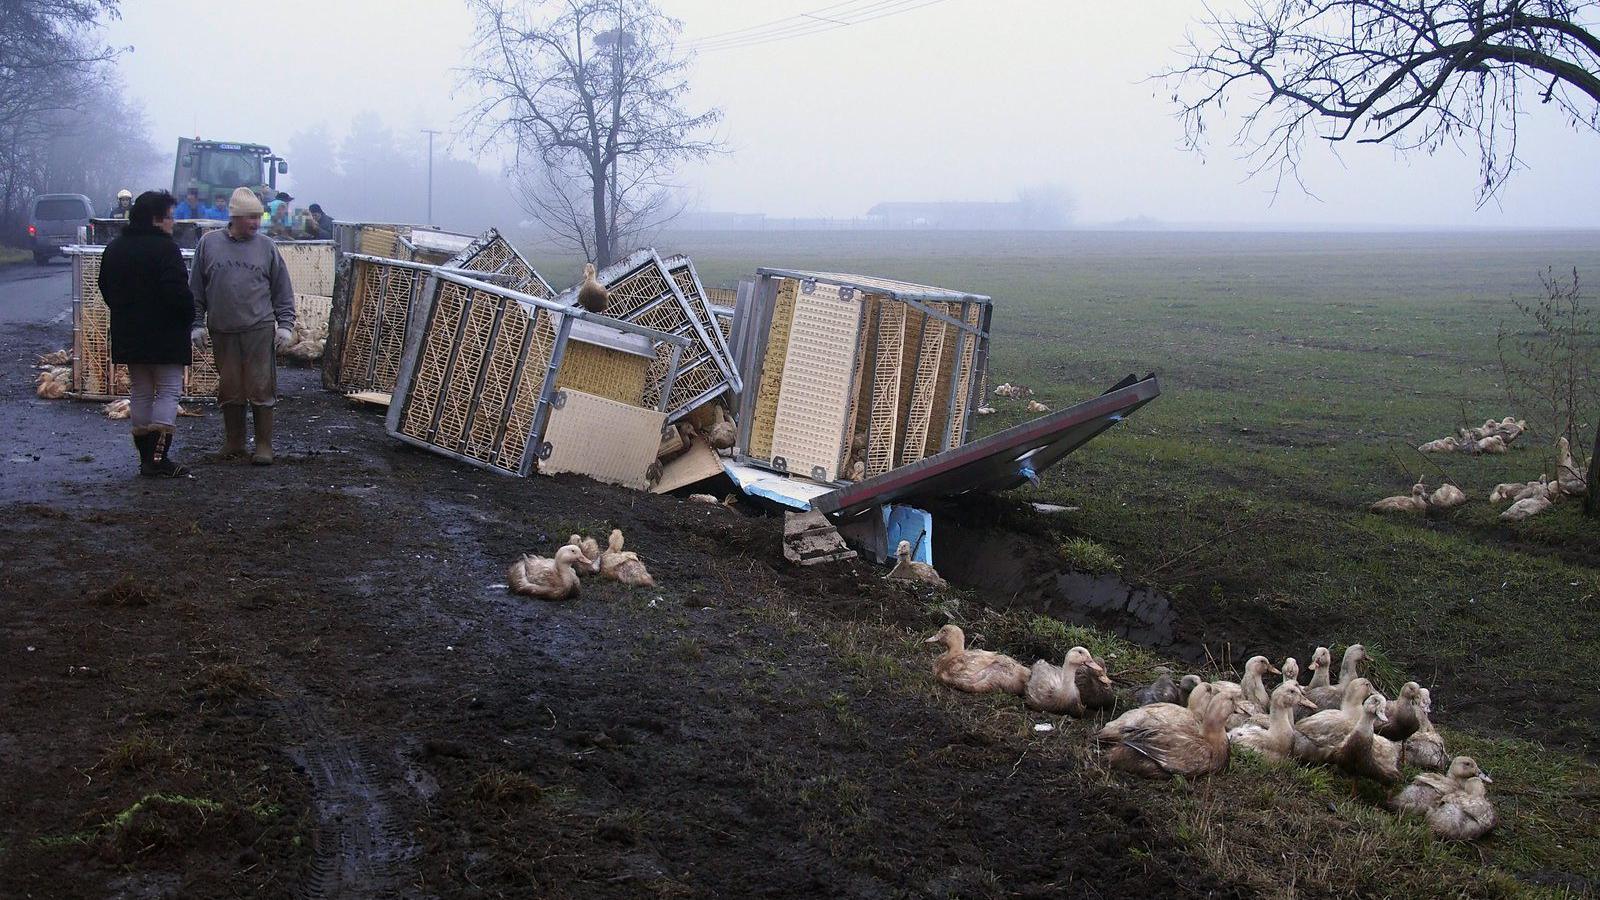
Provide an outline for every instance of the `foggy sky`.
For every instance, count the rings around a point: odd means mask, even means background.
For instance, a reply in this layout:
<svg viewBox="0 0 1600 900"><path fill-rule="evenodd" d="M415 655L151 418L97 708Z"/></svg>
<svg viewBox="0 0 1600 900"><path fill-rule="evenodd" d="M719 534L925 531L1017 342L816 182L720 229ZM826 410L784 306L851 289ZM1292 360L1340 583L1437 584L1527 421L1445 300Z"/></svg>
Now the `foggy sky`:
<svg viewBox="0 0 1600 900"><path fill-rule="evenodd" d="M1527 165L1493 202L1476 210L1476 150L1401 157L1387 148L1352 144L1308 151L1304 178L1319 200L1290 188L1273 198L1269 179L1248 180L1236 148L1214 143L1203 156L1180 148L1181 131L1162 85L1144 79L1170 65L1202 5L1191 0L1142 0L1134 5L1045 0L945 0L930 6L807 37L700 55L692 76L695 106L721 106L728 154L685 170L682 179L697 209L788 216L857 217L882 200L1010 200L1021 186L1049 183L1065 186L1077 198L1077 221L1089 225L1145 216L1176 223L1356 226L1600 226L1600 136L1573 133L1547 106L1526 116L1518 147ZM459 0L277 0L270 4L135 0L104 31L108 41L136 48L119 63L130 93L145 104L155 144L170 155L180 135L267 143L282 152L294 133L320 122L340 137L356 113L373 111L420 157L429 127L447 131L435 149L497 170L500 161L454 133L468 99L456 91L456 73L473 23ZM661 0L661 7L684 21L686 41L820 8L832 0ZM342 210L340 217L361 219L361 210Z"/></svg>

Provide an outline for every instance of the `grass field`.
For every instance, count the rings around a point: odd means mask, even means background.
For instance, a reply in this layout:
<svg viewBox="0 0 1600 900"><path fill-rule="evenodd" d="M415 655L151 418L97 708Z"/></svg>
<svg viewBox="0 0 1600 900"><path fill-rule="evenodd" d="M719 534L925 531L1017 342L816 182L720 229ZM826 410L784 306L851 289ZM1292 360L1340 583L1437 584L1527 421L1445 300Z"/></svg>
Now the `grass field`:
<svg viewBox="0 0 1600 900"><path fill-rule="evenodd" d="M1281 819L1327 808L1364 827L1327 833L1328 852L1377 852L1382 867L1415 852L1414 872L1489 889L1509 886L1476 869L1482 864L1516 873L1521 887L1584 888L1560 872L1600 884L1600 778L1590 763L1600 749L1600 699L1590 673L1600 650L1600 529L1571 502L1521 525L1505 526L1484 499L1493 484L1554 474L1550 435L1534 435L1505 456L1435 458L1473 499L1467 507L1428 520L1384 518L1365 512L1370 501L1405 491L1421 472L1436 487L1441 474L1410 447L1486 418L1527 412L1509 408L1494 348L1502 321L1516 326L1510 298L1537 299L1545 267L1600 277L1598 233L1309 234L1141 233L1002 234L765 232L669 234L660 247L690 253L707 284L729 286L761 264L877 274L991 294L996 303L990 385L1010 381L1030 386L1052 407L1090 397L1129 372L1159 374L1164 396L1051 472L1030 498L1080 506L1082 511L1038 525L1057 538L1093 541L1115 556L1129 581L1154 585L1173 597L1193 637L1224 662L1255 652L1308 659L1313 646L1363 642L1374 652L1379 687L1392 692L1408 676L1434 688L1435 720L1493 774L1508 824L1482 851L1435 852L1415 832L1338 798L1343 789L1301 772L1231 773L1267 786L1259 800L1235 805L1183 786L1158 799L1213 862L1257 884L1273 874L1218 835L1229 826L1315 839L1316 829ZM545 254L534 261L557 284L572 281L578 262ZM990 431L1028 418L1017 401L995 400L1001 411L979 426ZM1297 800L1274 814L1274 790L1298 791Z"/></svg>

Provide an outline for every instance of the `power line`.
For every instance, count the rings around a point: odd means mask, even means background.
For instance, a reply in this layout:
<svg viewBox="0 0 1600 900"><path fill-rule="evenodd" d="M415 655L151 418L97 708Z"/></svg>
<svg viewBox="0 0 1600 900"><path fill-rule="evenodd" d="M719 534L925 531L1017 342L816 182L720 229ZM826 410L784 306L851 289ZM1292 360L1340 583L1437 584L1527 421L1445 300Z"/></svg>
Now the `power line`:
<svg viewBox="0 0 1600 900"><path fill-rule="evenodd" d="M698 51L723 50L812 34L847 26L863 20L866 15L925 0L874 0L854 9L841 11L829 8L831 21L821 21L813 17L822 10L790 17L750 29L745 33L698 42L692 46Z"/></svg>
<svg viewBox="0 0 1600 900"><path fill-rule="evenodd" d="M712 34L693 42L697 44L715 42L719 39L767 28L777 24L806 16L809 13L802 13L771 22ZM810 11L809 15L817 15L853 5L864 0L846 0L822 8Z"/></svg>
<svg viewBox="0 0 1600 900"><path fill-rule="evenodd" d="M877 0L852 10L839 11L840 6L854 6L853 2L841 3L756 26L715 35L691 44L690 48L698 52L706 53L749 47L826 32L932 6L945 0ZM824 18L820 14L825 12L832 13Z"/></svg>

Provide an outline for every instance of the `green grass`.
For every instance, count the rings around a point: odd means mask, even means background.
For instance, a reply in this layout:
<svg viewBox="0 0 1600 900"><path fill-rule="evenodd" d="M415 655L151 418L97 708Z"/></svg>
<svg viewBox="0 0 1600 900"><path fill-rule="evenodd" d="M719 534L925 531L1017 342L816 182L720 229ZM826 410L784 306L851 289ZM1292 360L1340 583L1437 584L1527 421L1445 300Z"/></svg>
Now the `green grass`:
<svg viewBox="0 0 1600 900"><path fill-rule="evenodd" d="M32 252L28 250L0 245L0 266L8 265L31 261L32 257Z"/></svg>
<svg viewBox="0 0 1600 900"><path fill-rule="evenodd" d="M1504 456L1423 458L1412 447L1488 418L1531 411L1509 407L1495 350L1501 324L1519 328L1511 298L1537 299L1543 269L1600 274L1600 236L1593 232L1413 234L1009 234L756 232L667 234L658 247L691 254L706 285L729 287L761 265L860 272L987 293L995 298L990 384L1022 383L1053 409L1096 395L1127 373L1158 373L1164 395L1048 472L1041 487L1014 492L1018 498L1082 508L1033 523L1067 564L1158 587L1185 612L1224 617L1248 633L1251 622L1279 622L1274 645L1230 648L1309 661L1312 647L1361 641L1371 651L1373 680L1390 693L1411 677L1430 687L1452 751L1472 752L1492 774L1504 825L1491 840L1467 849L1433 843L1418 826L1353 798L1349 782L1318 770L1243 764L1221 779L1154 792L1180 832L1220 868L1271 893L1329 876L1328 860L1355 859L1338 893L1506 893L1529 888L1530 873L1565 872L1600 879L1600 773L1586 761L1600 752L1600 723L1589 685L1600 650L1600 528L1571 501L1521 525L1502 524L1486 499L1492 485L1554 473L1553 435L1529 434ZM1160 660L1147 650L1052 620L985 609L1005 598L948 598L929 611L928 632L952 616L988 648L1058 658L1071 643L1083 643L1131 680ZM925 678L924 633L881 636L856 628L835 644L853 668L898 683ZM1437 464L1469 493L1469 505L1429 519L1377 516L1366 507L1426 476L1431 489L1443 478ZM1030 419L1022 401L990 398L998 413L976 420L982 434ZM578 261L533 251L535 265L552 273L577 272ZM1007 706L961 697L962 704L1012 724Z"/></svg>

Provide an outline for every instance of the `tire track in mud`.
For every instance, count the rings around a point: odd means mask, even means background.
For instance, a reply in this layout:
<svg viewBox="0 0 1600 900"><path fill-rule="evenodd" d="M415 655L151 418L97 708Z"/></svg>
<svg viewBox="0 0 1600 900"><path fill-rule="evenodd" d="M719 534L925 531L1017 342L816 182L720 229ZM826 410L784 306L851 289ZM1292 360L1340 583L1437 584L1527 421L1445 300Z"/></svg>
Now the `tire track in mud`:
<svg viewBox="0 0 1600 900"><path fill-rule="evenodd" d="M296 895L304 900L410 896L415 882L415 864L421 852L411 839L398 808L400 797L386 785L391 780L373 758L372 752L360 739L331 733L304 701L287 701L280 710L306 735L305 743L287 751L311 782L313 809L318 821L312 842L313 861Z"/></svg>

